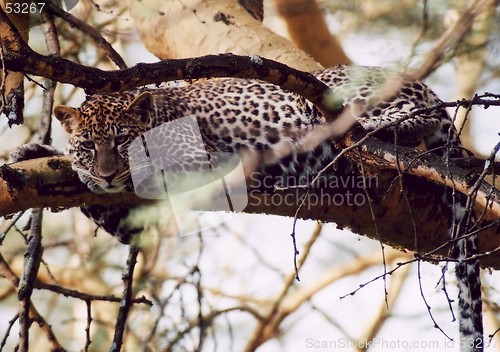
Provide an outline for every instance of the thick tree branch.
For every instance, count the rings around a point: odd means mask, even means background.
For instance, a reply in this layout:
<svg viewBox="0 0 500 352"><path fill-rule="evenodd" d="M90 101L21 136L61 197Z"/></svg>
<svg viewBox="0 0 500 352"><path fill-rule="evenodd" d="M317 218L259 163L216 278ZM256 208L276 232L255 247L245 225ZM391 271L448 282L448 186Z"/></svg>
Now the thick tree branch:
<svg viewBox="0 0 500 352"><path fill-rule="evenodd" d="M230 52L240 55L258 55L281 62L303 71L321 70L321 66L308 55L296 47L287 39L273 32L259 21L254 18L234 0L185 0L181 1L129 0L129 12L141 36L142 41L151 52L162 59L193 57Z"/></svg>
<svg viewBox="0 0 500 352"><path fill-rule="evenodd" d="M145 200L130 194L110 195L112 194L98 195L92 194L79 180L77 174L71 170L71 156L42 158L25 161L10 165L0 165L0 217L24 209L28 209L37 206L56 209L74 207L86 204L108 204L115 201L128 205L139 204Z"/></svg>
<svg viewBox="0 0 500 352"><path fill-rule="evenodd" d="M323 12L318 5L317 0L273 0L274 7L286 23L290 36L297 47L308 53L317 61L325 67L330 67L336 65L348 65L353 64L344 51L337 37L331 34Z"/></svg>
<svg viewBox="0 0 500 352"><path fill-rule="evenodd" d="M282 88L300 94L309 100L326 116L334 119L340 110L341 103L326 85L311 75L297 70L280 63L257 56L248 57L229 54L211 55L199 58L171 60L148 64L140 63L131 68L122 70L108 71L76 64L68 60L58 57L41 55L33 51L18 35L4 11L0 9L0 37L6 50L0 63L6 69L40 76L85 89L87 93L100 93L121 91L149 84L158 84L169 81L186 79L191 80L216 77L234 77L258 79L278 85Z"/></svg>
<svg viewBox="0 0 500 352"><path fill-rule="evenodd" d="M442 199L443 185L454 185L459 192L466 193L474 187L468 173L432 154L419 155L414 149L393 146L370 136L361 147L361 154L354 149L345 153L359 166L362 162L368 177L374 178L374 182L369 182L364 189L355 184L360 180L361 175L340 170L336 174L337 179L350 181L340 187L321 185L310 189L303 206L299 207L302 198L307 191L303 188L288 188L268 195L254 190L249 193L249 203L244 212L273 214L293 217L299 208L297 215L301 218L333 222L342 227L348 227L355 232L384 242L399 248L411 250L419 249L419 254L424 255L440 247L433 258L440 259L447 255L448 227L447 219L450 211ZM42 206L56 209L95 204L111 204L130 205L145 204L145 200L133 194L110 194L96 195L85 189L71 169L71 158L66 156L31 160L0 167L0 216L38 206ZM476 200L476 209L482 216L480 226L484 229L479 232L480 248L482 253L494 251L500 247L500 196L498 190L481 183ZM480 259L483 265L500 270L500 253L495 252ZM355 131L340 142L343 147L352 146L363 138L364 133ZM377 223L375 228L365 194L369 194ZM398 155L399 171L395 159L396 151ZM402 191L409 201L406 207ZM281 200L279 206L275 205L277 197ZM353 204L356 199L365 201ZM397 181L401 173L402 183ZM400 188L403 183L404 191ZM449 176L451 172L453 181Z"/></svg>
<svg viewBox="0 0 500 352"><path fill-rule="evenodd" d="M23 115L24 103L24 75L19 72L10 72L4 68L0 73L0 113L4 113L7 117L9 126L22 123L24 119ZM15 36L8 32L6 35L6 40L16 39L20 41L28 42L29 36L29 32L28 28L30 19L29 14L25 13L15 13L13 12L9 14L9 23L12 19L12 28L14 28ZM27 0L19 1L8 0L0 1L0 12L4 12L4 9L7 4L12 5L15 3L26 4L30 4ZM2 41L0 44L0 63L4 56L8 51Z"/></svg>

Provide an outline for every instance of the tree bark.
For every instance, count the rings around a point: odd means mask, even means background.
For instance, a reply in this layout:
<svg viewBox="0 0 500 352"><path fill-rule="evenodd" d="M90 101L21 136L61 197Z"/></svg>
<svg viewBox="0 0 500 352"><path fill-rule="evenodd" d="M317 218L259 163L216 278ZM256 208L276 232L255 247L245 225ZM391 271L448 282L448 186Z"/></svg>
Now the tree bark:
<svg viewBox="0 0 500 352"><path fill-rule="evenodd" d="M3 112L7 116L9 127L13 124L23 124L24 94L24 75L22 72L4 71L5 72L0 71L0 87L3 88L0 94L5 97L6 105L3 104L4 99L0 100L0 112ZM26 42L28 42L29 36L29 27L30 15L27 13L19 13L11 11L8 15L13 24L18 29L20 37ZM29 5L31 1L23 0L24 1L4 0L0 0L0 5L2 9L6 10L6 3L12 6L17 3L20 5L25 4ZM7 52L2 41L0 49L4 52ZM6 40L14 40L14 38L6 38ZM6 77L2 77L4 72Z"/></svg>
<svg viewBox="0 0 500 352"><path fill-rule="evenodd" d="M306 193L304 189L291 188L269 194L252 191L248 194L250 200L244 212L270 214L333 222L352 231L397 247L415 251L428 259L437 260L446 258L448 247L448 219L450 211L442 199L444 183L450 186L454 184L458 191L467 194L473 187L466 182L468 173L452 165L447 165L441 158L431 155L427 156L424 163L417 158L417 152L408 148L397 148L401 182L399 176L394 147L373 138L363 145L360 153L353 148L347 155L355 168L363 168L363 173L340 170L334 176L340 185L321 185L312 189L301 207L301 197ZM34 207L41 206L59 209L92 204L106 204L135 205L152 203L128 193L96 195L90 192L78 181L78 177L71 169L71 158L67 156L31 160L0 167L0 216ZM476 209L478 213L485 212L479 225L485 229L479 232L480 253L495 251L500 246L500 222L500 193L483 185L478 194ZM480 260L484 266L500 269L500 253L494 252ZM350 147L362 138L354 132L340 142L343 147ZM371 177L365 188L359 184L362 176ZM453 180L443 177L448 171L454 175Z"/></svg>
<svg viewBox="0 0 500 352"><path fill-rule="evenodd" d="M351 61L344 51L336 36L332 35L330 32L324 16L317 3L316 0L274 0L274 5L278 12L285 21L287 25L288 31L293 42L298 48L309 54L324 67L329 67L337 65L351 65Z"/></svg>
<svg viewBox="0 0 500 352"><path fill-rule="evenodd" d="M192 57L229 52L240 55L258 55L281 62L302 71L321 70L321 66L308 55L298 49L286 39L273 32L253 17L234 0L191 0L159 2L154 0L135 1L131 0L129 4L129 11L144 43L149 50L161 59Z"/></svg>

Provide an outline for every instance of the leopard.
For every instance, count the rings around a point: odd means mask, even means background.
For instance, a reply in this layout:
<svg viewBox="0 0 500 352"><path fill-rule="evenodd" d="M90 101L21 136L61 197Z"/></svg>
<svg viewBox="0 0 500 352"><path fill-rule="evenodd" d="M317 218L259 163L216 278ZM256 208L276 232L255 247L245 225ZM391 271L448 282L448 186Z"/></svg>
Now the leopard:
<svg viewBox="0 0 500 352"><path fill-rule="evenodd" d="M286 91L273 84L255 80L230 78L210 80L182 87L155 89L139 89L110 94L92 95L77 109L66 106L56 106L55 116L70 135L69 152L74 157L73 168L90 190L96 193L132 190L128 152L127 148L133 140L159 125L187 116L196 116L206 150L233 153L251 149L262 153L285 143L293 145L315 127L324 124L326 120L313 104L294 93ZM414 82L408 77L375 67L338 66L315 74L316 78L330 86L346 107L353 106L362 106L362 111L354 118L368 131L381 130L380 136L390 140L392 133L383 130L401 120L398 127L399 143L408 146L414 146L422 142L427 149L436 149L439 154L446 146L458 147L460 141L446 110L442 108L418 114L407 121L403 119L414 112L442 102L423 82ZM314 170L334 153L326 144L319 144L321 159L310 153L299 163L297 157L283 167L283 172L289 172L302 166ZM384 83L398 78L403 80L401 90L382 101L378 101L376 92L383 93ZM204 154L205 151L194 151L192 140L186 140L178 149L188 149L192 155ZM183 165L194 170L201 167L197 161ZM165 140L175 136L163 136ZM452 149L452 153L456 154L458 149Z"/></svg>
<svg viewBox="0 0 500 352"><path fill-rule="evenodd" d="M55 107L54 114L70 137L68 151L73 157L72 166L83 183L94 193L133 192L134 187L128 151L131 144L157 126L194 115L200 132L204 148L197 148L190 135L184 137L182 130L164 132L160 139L190 155L187 162L179 162L172 167L184 172L207 168L207 153L263 153L275 151L284 145L297 146L314 129L327 123L326 117L310 102L298 94L284 90L276 85L259 80L239 78L220 78L199 81L189 84L165 87L141 88L113 93L91 95L77 108L61 105ZM311 73L318 79L330 87L343 103L344 108L367 131L378 131L377 137L392 143L397 134L399 144L410 147L420 146L442 157L457 157L463 153L459 136L451 118L438 97L426 84L407 75L383 68L340 65ZM455 271L459 288L459 329L462 339L476 341L482 338L482 307L478 260L464 260L477 250L477 237L456 240L453 255L457 262ZM262 165L261 172L294 175L306 174L313 175L323 168L339 153L327 137L308 151L292 151L286 156ZM96 206L85 206L81 210L97 224L126 244L142 231L142 227L130 227L125 220L133 209L117 206ZM465 200L456 195L454 201L449 201L453 216L450 221L455 225L461 221L464 213ZM168 150L163 154L175 159L177 150Z"/></svg>

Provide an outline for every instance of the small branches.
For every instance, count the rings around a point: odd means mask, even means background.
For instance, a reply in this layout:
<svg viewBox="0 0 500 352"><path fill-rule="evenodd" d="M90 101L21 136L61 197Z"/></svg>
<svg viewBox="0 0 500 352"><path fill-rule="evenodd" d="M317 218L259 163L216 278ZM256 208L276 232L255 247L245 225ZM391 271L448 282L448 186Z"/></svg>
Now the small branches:
<svg viewBox="0 0 500 352"><path fill-rule="evenodd" d="M23 296L20 302L20 311L11 322L12 325L18 320L20 327L20 348L28 352L28 338L29 328L34 321L42 328L51 347L51 350L58 351L64 351L50 325L36 309L31 300L31 293L35 289L45 290L60 294L62 296L71 297L85 302L87 309L87 329L86 348L90 347L90 326L92 319L90 308L92 302L103 302L118 303L123 302L124 298L115 297L111 295L95 295L72 289L65 288L59 285L48 284L38 281L37 277L32 277L34 271L36 275L35 265L41 261L36 259L42 255L39 250L34 252L35 259L29 249L26 258L27 263L23 272L23 277L20 281L5 258L0 253L0 272L2 276L8 279L14 287L18 288L19 294ZM131 287L127 286L126 290L127 294L127 306L129 308L134 304L144 304L150 307L152 302L143 297L133 298L129 297L128 293ZM6 332L0 347L0 351L2 351L2 346L5 345L10 333L10 328ZM41 247L37 245L36 239L31 239L29 246L33 249L37 249ZM32 221L30 233L37 231L35 226L37 222L36 215ZM124 282L131 284L131 275Z"/></svg>
<svg viewBox="0 0 500 352"><path fill-rule="evenodd" d="M281 246L269 256L253 254L250 275L230 274L232 264L246 257L243 248L233 249L229 235L222 244L212 244L213 256L201 255L215 240L198 235L199 251L193 250L191 238L178 239L167 230L158 228L152 237L141 235L141 251L136 242L130 247L125 269L126 247L114 247L109 236L102 240L101 231L83 230L84 222L77 220L70 222L71 231L55 229L58 241L44 247L46 251L64 249L71 254L66 258L46 255L47 264L29 282L29 290L37 289L59 301L69 301L75 313L72 317L80 338L78 349L86 351L112 343L111 350L203 350L241 350L241 330L235 329L242 314L256 323L248 341L247 350L253 350L290 328L290 317L301 307L315 306L314 296L333 282L374 266L384 273L379 277L387 280L385 299L368 329L363 329L365 338L372 339L389 316L394 305L389 300L397 296L409 267L395 261L449 260L446 250L453 241L446 240L446 208L435 190L456 184L458 191L471 194L471 204L482 210L481 227L462 236L480 233L483 240L482 254L466 259L482 258L484 265L500 268L499 210L499 191L482 183L484 175L497 172L492 156L486 166L482 160L474 159L475 168L462 170L432 155L383 143L358 129L344 139L335 139L335 146L344 149L323 174L330 173L341 161L364 178L377 177L376 187L364 185L358 188L368 201L362 206L322 204L311 205L303 194L319 196L318 188L282 189L275 192L291 201L291 206L276 207L266 194L256 194L246 211L294 216L294 271L283 273L273 261ZM323 112L329 122L336 120L341 107L325 86L310 76L257 56L215 55L191 59L171 60L153 64L139 64L126 70L124 61L96 30L58 8L48 5L46 14L59 16L79 31L92 36L102 52L123 70L106 71L76 64L83 56L81 51L73 50L74 62L60 58L56 30L49 18L46 22L50 56L35 54L15 33L15 28L0 15L0 32L2 47L0 66L4 72L11 70L65 82L84 89L88 93L118 91L152 83L230 76L265 80L307 97ZM112 195L94 195L84 188L70 167L70 157L60 157L5 165L0 168L0 214L7 215L19 210L46 206L58 210L69 207L94 204L113 205L139 204L142 200L130 194ZM328 260L308 260L308 264L323 266L313 278L305 274L304 261L314 253L312 246L328 237L319 235L322 226L318 225L303 248L295 236L298 218L315 219L339 224L379 240L381 248L339 266L334 248L328 248ZM53 350L62 349L55 338L68 336L56 326L52 332L49 324L37 315L30 301L23 302L23 347L26 343L28 323L38 321ZM209 21L229 31L244 29L235 18L220 12L221 21L197 12L198 8L185 0L161 3L162 10L171 3L187 8L186 15L207 26ZM50 141L50 123L55 84L43 83L44 99L42 111L44 125L40 127L44 144ZM262 267L276 275L279 283L276 293L257 297L249 292L263 280ZM468 101L444 103L440 106L468 107L498 105L498 97L484 95ZM14 261L10 258L0 263L0 272L11 281L10 291L19 286L19 270L13 271ZM154 11L153 16L146 16L145 27L158 29L152 20L170 24L167 11ZM389 248L386 243L418 251L415 257ZM12 328L22 318L12 312L4 345ZM248 285L240 292L234 292L237 279ZM83 270L96 286L90 285L78 275ZM101 345L101 330L107 330L109 338ZM334 324L335 318L322 306L326 318ZM6 237L4 252L8 252L11 238ZM304 276L300 286L296 281L299 271ZM268 243L261 241L254 245L259 250ZM227 326L227 335L221 336L221 325ZM217 1L203 1L203 5L216 5ZM408 206L401 206L402 191ZM244 233L242 242L248 245L249 238ZM57 265L67 266L68 270L59 271ZM64 263L48 264L52 260L60 260ZM18 259L25 248L17 249ZM477 180L472 171L482 173ZM331 190L328 196L341 194ZM27 257L35 264L35 256ZM70 285L65 274L73 279ZM223 254L230 251L227 261Z"/></svg>
<svg viewBox="0 0 500 352"><path fill-rule="evenodd" d="M8 327L2 340L0 346L0 352L3 352L12 328L16 322L19 318L19 314L16 314L8 323Z"/></svg>
<svg viewBox="0 0 500 352"><path fill-rule="evenodd" d="M124 284L123 296L120 303L120 307L115 326L115 331L112 344L109 352L120 352L123 342L126 324L130 308L132 303L133 283L134 268L137 262L137 257L139 253L139 239L137 235L133 240L133 243L130 245L129 254L127 261L127 266L122 277Z"/></svg>
<svg viewBox="0 0 500 352"><path fill-rule="evenodd" d="M426 77L439 66L446 53L455 50L467 34L470 33L472 26L477 17L488 10L490 8L494 7L494 0L475 0L462 14L455 24L448 29L438 40L432 49L428 52L416 71L411 72L412 77L415 79L422 79Z"/></svg>
<svg viewBox="0 0 500 352"><path fill-rule="evenodd" d="M29 329L31 325L30 313L31 303L31 295L33 291L35 280L41 263L43 248L41 242L42 238L41 229L43 209L34 209L31 218L31 230L28 239L28 248L25 254L25 262L23 274L19 283L18 292L18 297L20 304L19 322L20 326L20 351L25 352L29 352Z"/></svg>
<svg viewBox="0 0 500 352"><path fill-rule="evenodd" d="M357 341L358 351L367 351L370 346L365 343L373 340L377 335L385 323L391 316L397 301L400 297L401 290L405 283L407 283L411 266L407 265L394 272L391 276L385 297L385 301L380 306L376 314L372 317L371 322L365 331ZM384 266L384 271L385 270L385 263Z"/></svg>
<svg viewBox="0 0 500 352"><path fill-rule="evenodd" d="M245 347L245 351L249 352L254 351L269 338L276 333L281 323L288 314L284 308L285 299L289 294L295 279L298 279L298 272L308 257L312 247L316 242L322 231L322 225L318 223L315 229L305 245L298 262L295 261L297 256L299 255L294 237L294 249L295 253L294 258L294 271L287 276L280 291L273 300L274 304L270 308L266 314L260 319L257 326L254 330L250 339Z"/></svg>
<svg viewBox="0 0 500 352"><path fill-rule="evenodd" d="M431 308L432 308L429 304L424 293L422 284L421 269L421 261L417 259L417 265L419 292L420 290L420 295L426 307L428 314L434 325L434 328L438 329L444 336L450 340L452 340L451 339L440 326L436 321L433 314L432 315Z"/></svg>
<svg viewBox="0 0 500 352"><path fill-rule="evenodd" d="M357 164L362 161L367 174L377 173L377 186L369 191L374 200L374 213L390 211L395 217L394 221L400 222L400 227L388 222L377 223L379 235L373 225L373 218L368 207L359 212L344 204L334 207L335 211L327 204L320 204L298 207L302 202L303 193L290 187L279 191L280 196L295 200L280 207L273 207L268 195L253 192L246 211L317 219L326 222L334 222L342 226L347 226L355 220L358 225L362 222L368 224L363 229L364 235L413 250L418 243L420 253L428 252L446 243L446 218L447 206L434 194L445 185L456 188L460 193L467 194L472 190L477 178L471 184L471 172L461 169L430 153L420 153L416 150L387 144L360 130L355 130L337 143L343 149L333 163L343 157ZM2 167L0 173L0 215L4 215L39 205L51 207L70 207L84 204L143 204L144 200L131 194L108 194L96 196L87 190L80 184L76 175L71 169L69 157L37 159ZM483 228L480 238L480 247L483 252L491 252L500 246L497 234L499 224L490 224L500 216L500 196L495 188L481 182L475 197L475 206L485 213L481 224ZM473 100L463 100L441 103L437 106L468 106L472 105L495 106L500 105L498 98L490 94L476 96ZM400 188L393 182L401 177L411 178L410 182L404 182L405 190L408 197L411 213L399 206ZM417 242L414 235L410 237L397 231L413 221L419 237ZM483 265L495 267L500 267L500 261L495 254L482 258ZM432 202L438 207L429 214L423 205ZM317 188L309 191L312 195L325 191ZM335 197L335 190L330 188L328 196ZM444 246L435 255L446 253ZM443 219L436 218L436 212L441 212ZM448 175L453 174L453 181ZM478 160L477 164L485 162Z"/></svg>
<svg viewBox="0 0 500 352"><path fill-rule="evenodd" d="M0 19L4 21L0 26L0 34L0 39L6 43L2 63L8 70L17 71L41 76L83 88L89 93L122 91L149 84L158 84L174 80L191 80L203 78L222 77L234 77L259 79L278 85L284 89L300 94L313 103L326 117L328 121L333 122L343 106L341 102L327 86L310 74L302 72L275 61L257 56L246 57L229 54L212 55L191 59L168 60L150 64L140 63L128 69L112 71L105 71L95 68L79 65L67 60L57 57L40 55L34 51L17 35L15 29L4 11L0 8ZM10 35L13 42L4 40Z"/></svg>
<svg viewBox="0 0 500 352"><path fill-rule="evenodd" d="M59 17L70 24L73 27L77 28L91 37L105 53L106 55L118 68L123 69L127 68L126 64L122 57L116 51L101 35L94 27L79 19L52 3L48 2L46 5L47 9L53 14Z"/></svg>
<svg viewBox="0 0 500 352"><path fill-rule="evenodd" d="M91 301L86 299L85 304L86 302L87 314L87 323L85 329L85 345L83 351L87 352L88 351L91 344L91 337L90 332L92 320L92 316Z"/></svg>
<svg viewBox="0 0 500 352"><path fill-rule="evenodd" d="M19 301L20 307L20 312L15 318L11 320L11 324L14 324L15 320L19 320L20 330L20 340L19 349L26 352L28 351L29 343L29 329L32 322L36 322L45 334L48 340L51 350L56 351L65 351L59 343L51 327L38 312L31 301L31 294L35 285L35 281L32 275L38 271L35 267L40 262L37 257L41 255L36 238L31 245L32 252L27 256L26 260L27 264L23 273L23 279L21 280L16 276L3 256L0 253L0 272L2 276L8 279L14 287L18 288L18 297L20 292L22 296ZM31 229L32 237L40 237L35 233L41 231L41 227L34 224L35 229ZM2 342L2 347L6 343L11 329L11 325L6 333ZM37 221L35 215L35 222Z"/></svg>

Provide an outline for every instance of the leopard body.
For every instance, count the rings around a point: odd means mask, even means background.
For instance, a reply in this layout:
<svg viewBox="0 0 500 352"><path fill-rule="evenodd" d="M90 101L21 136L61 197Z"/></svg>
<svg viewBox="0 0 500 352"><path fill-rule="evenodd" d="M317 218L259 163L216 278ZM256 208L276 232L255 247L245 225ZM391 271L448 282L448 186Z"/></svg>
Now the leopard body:
<svg viewBox="0 0 500 352"><path fill-rule="evenodd" d="M192 155L190 162L181 165L181 169L192 170L202 167L206 160L203 156L208 152L242 153L246 151L265 152L276 148L283 143L296 144L316 127L325 124L325 118L311 103L298 95L284 90L272 84L255 80L230 78L203 81L180 87L142 89L103 95L92 95L77 109L62 106L56 107L55 114L71 137L69 151L74 157L73 166L82 181L95 193L133 191L127 147L147 131L162 124L190 115L195 116L202 136L205 150L196 149L190 138L180 139L176 146ZM314 73L317 78L331 87L358 122L368 131L388 126L379 136L394 141L394 132L397 128L399 143L409 146L422 144L439 155L460 155L460 140L449 116L444 108L436 108L442 101L423 83L380 68L339 66ZM457 263L457 274L461 291L458 305L462 305L460 327L462 338L482 338L481 315L479 268L477 261ZM292 154L286 158L273 162L279 171L287 174L316 173L336 155L327 139L308 152ZM123 226L129 208L92 206L82 210L97 223L127 244L133 234L141 231ZM457 241L455 253L457 260L477 250L475 239ZM463 211L455 208L453 222L460 222ZM453 207L463 207L464 199L453 203ZM167 134L162 138L166 141L175 136ZM396 126L395 122L403 120Z"/></svg>
<svg viewBox="0 0 500 352"><path fill-rule="evenodd" d="M286 142L295 143L315 127L325 123L325 119L312 104L296 94L285 91L272 84L248 79L216 79L185 86L159 89L143 89L104 95L95 95L88 97L78 110L60 106L56 108L56 115L71 135L69 151L74 157L74 167L83 182L94 192L115 192L130 188L130 181L127 148L133 140L149 129L184 116L194 115L198 122L207 151L239 152L248 149L264 152ZM316 77L334 89L336 93L353 112L357 121L367 130L373 130L382 126L388 126L416 111L433 106L441 102L437 96L421 82L415 82L403 76L378 68L340 66L315 73ZM443 147L449 139L449 145L459 145L459 140L445 109L441 108L423 112L401 123L398 128L400 144L412 146L424 142L427 148ZM296 158L290 165L283 165L283 169L295 170L301 166L314 170L324 162L319 155L324 159L332 157L332 151L313 152L298 164ZM401 83L400 90L380 101L387 86L394 78ZM192 143L188 140L178 147L184 149L193 149ZM184 166L194 169L200 166L195 161ZM328 148L326 143L318 145L320 149Z"/></svg>

